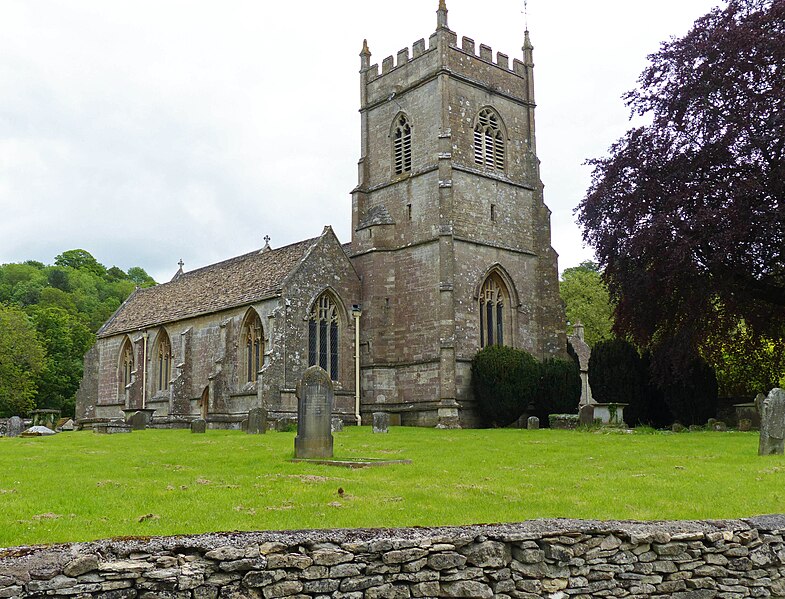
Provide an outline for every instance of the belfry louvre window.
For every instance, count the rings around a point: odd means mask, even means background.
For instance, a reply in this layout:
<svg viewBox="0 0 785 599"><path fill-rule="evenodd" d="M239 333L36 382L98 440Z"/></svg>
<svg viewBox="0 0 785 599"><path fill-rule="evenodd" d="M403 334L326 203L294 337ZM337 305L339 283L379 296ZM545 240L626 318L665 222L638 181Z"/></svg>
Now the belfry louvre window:
<svg viewBox="0 0 785 599"><path fill-rule="evenodd" d="M509 295L503 283L497 274L493 274L486 279L482 287L479 299L480 327L480 348L492 345L504 345L505 309L509 302Z"/></svg>
<svg viewBox="0 0 785 599"><path fill-rule="evenodd" d="M158 391L164 391L168 388L171 375L171 367L172 357L171 344L165 331L162 331L160 340L158 344L157 361L157 375L156 382Z"/></svg>
<svg viewBox="0 0 785 599"><path fill-rule="evenodd" d="M255 382L262 364L262 360L264 353L264 340L261 320L256 312L251 312L247 318L243 330L245 372L245 382Z"/></svg>
<svg viewBox="0 0 785 599"><path fill-rule="evenodd" d="M321 295L315 303L311 312L308 323L309 331L308 345L309 351L309 366L318 365L329 373L332 380L338 380L338 359L339 325L338 313L336 305L328 293Z"/></svg>
<svg viewBox="0 0 785 599"><path fill-rule="evenodd" d="M394 158L395 174L400 174L411 171L412 165L412 150L411 127L407 118L405 115L400 115L397 119L394 135Z"/></svg>
<svg viewBox="0 0 785 599"><path fill-rule="evenodd" d="M474 130L474 158L476 163L487 168L503 171L505 163L505 146L504 137L499 122L499 116L489 108L485 108L479 113Z"/></svg>

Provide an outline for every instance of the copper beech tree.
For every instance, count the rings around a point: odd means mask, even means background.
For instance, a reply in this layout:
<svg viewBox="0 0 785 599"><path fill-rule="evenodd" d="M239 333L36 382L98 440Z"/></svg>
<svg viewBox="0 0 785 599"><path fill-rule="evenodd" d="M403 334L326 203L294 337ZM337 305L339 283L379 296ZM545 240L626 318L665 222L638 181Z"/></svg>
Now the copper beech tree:
<svg viewBox="0 0 785 599"><path fill-rule="evenodd" d="M638 87L624 97L633 115L644 117L649 124L633 128L610 148L609 156L588 161L594 167L590 189L576 210L585 241L594 247L615 305L615 332L632 337L639 345L660 347L670 366L684 364L709 340L744 323L758 334L782 341L785 324L785 0L731 0L725 8L716 8L696 21L685 37L664 42L638 80Z"/></svg>

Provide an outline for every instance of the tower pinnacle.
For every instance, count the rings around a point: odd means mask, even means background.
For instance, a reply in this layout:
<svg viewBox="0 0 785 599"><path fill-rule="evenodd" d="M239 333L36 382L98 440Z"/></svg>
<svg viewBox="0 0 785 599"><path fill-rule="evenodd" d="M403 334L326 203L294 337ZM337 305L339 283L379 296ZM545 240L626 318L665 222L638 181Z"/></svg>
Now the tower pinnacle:
<svg viewBox="0 0 785 599"><path fill-rule="evenodd" d="M368 46L367 39L363 39L363 47L359 56L361 57L361 66L363 70L367 69L370 65L370 61L371 53Z"/></svg>
<svg viewBox="0 0 785 599"><path fill-rule="evenodd" d="M448 17L447 19L448 12L445 0L439 0L439 6L437 12L437 29L448 29Z"/></svg>
<svg viewBox="0 0 785 599"><path fill-rule="evenodd" d="M526 66L530 67L534 66L533 59L533 46L530 40L529 32L527 27L524 36L524 44L522 48L523 51L524 63Z"/></svg>

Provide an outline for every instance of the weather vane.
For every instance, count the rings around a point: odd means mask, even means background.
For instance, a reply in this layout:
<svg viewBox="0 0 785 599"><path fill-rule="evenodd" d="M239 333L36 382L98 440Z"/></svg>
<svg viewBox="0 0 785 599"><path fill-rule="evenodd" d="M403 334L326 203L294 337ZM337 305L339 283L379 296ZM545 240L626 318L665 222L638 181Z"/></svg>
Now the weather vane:
<svg viewBox="0 0 785 599"><path fill-rule="evenodd" d="M528 0L524 0L523 5L524 3L524 9L523 11L525 19L525 29L528 30Z"/></svg>

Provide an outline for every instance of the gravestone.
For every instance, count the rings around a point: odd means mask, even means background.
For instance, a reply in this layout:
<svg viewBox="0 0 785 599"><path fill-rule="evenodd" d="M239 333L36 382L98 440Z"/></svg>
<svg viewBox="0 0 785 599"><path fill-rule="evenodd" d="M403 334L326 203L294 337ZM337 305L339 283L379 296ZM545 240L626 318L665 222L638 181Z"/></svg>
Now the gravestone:
<svg viewBox="0 0 785 599"><path fill-rule="evenodd" d="M344 426L344 421L340 418L331 418L331 429L333 433L338 432L343 432Z"/></svg>
<svg viewBox="0 0 785 599"><path fill-rule="evenodd" d="M145 430L147 423L147 415L140 411L136 411L129 417L127 422L132 430Z"/></svg>
<svg viewBox="0 0 785 599"><path fill-rule="evenodd" d="M785 390L778 388L773 388L766 398L760 402L759 410L761 417L759 448L759 455L783 455L785 446Z"/></svg>
<svg viewBox="0 0 785 599"><path fill-rule="evenodd" d="M388 433L389 429L389 414L386 412L373 412L373 433Z"/></svg>
<svg viewBox="0 0 785 599"><path fill-rule="evenodd" d="M296 393L298 400L298 432L295 438L295 458L333 458L333 438L331 432L331 422L334 394L333 386L329 374L319 366L312 366L306 370L297 386Z"/></svg>
<svg viewBox="0 0 785 599"><path fill-rule="evenodd" d="M738 425L738 430L741 432L747 432L752 430L752 421L749 419L744 419L744 418L739 420Z"/></svg>
<svg viewBox="0 0 785 599"><path fill-rule="evenodd" d="M61 432L71 432L75 430L75 425L73 419L60 419L65 421L61 424L54 430Z"/></svg>
<svg viewBox="0 0 785 599"><path fill-rule="evenodd" d="M248 428L248 418L246 418L242 420L240 426L242 432L247 432Z"/></svg>
<svg viewBox="0 0 785 599"><path fill-rule="evenodd" d="M538 417L534 416L532 416L528 418L527 423L527 429L530 430L538 430L540 426L540 422Z"/></svg>
<svg viewBox="0 0 785 599"><path fill-rule="evenodd" d="M266 431L266 424L267 414L265 409L261 407L256 407L249 410L248 419L248 424L246 432L248 434L264 434Z"/></svg>
<svg viewBox="0 0 785 599"><path fill-rule="evenodd" d="M206 421L203 419L197 419L191 422L190 427L191 433L206 433Z"/></svg>
<svg viewBox="0 0 785 599"><path fill-rule="evenodd" d="M584 426L592 426L594 423L594 406L591 404L580 406L579 413L579 425Z"/></svg>
<svg viewBox="0 0 785 599"><path fill-rule="evenodd" d="M21 434L24 429L24 424L21 418L17 416L14 416L9 419L6 432L6 436L11 437L17 437Z"/></svg>
<svg viewBox="0 0 785 599"><path fill-rule="evenodd" d="M93 424L93 432L97 434L108 434L127 433L131 433L133 429L126 421L120 419L103 422L98 422Z"/></svg>

